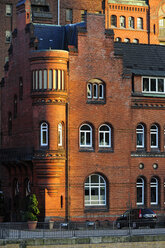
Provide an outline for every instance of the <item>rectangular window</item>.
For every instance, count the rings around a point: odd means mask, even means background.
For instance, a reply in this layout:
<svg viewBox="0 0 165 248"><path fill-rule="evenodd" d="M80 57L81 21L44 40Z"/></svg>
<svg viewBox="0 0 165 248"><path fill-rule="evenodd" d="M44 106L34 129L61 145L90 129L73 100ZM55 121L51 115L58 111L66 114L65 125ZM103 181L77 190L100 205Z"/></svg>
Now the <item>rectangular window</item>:
<svg viewBox="0 0 165 248"><path fill-rule="evenodd" d="M42 70L39 70L39 89L42 89Z"/></svg>
<svg viewBox="0 0 165 248"><path fill-rule="evenodd" d="M61 70L58 70L58 90L61 90Z"/></svg>
<svg viewBox="0 0 165 248"><path fill-rule="evenodd" d="M47 70L44 70L44 89L47 89Z"/></svg>
<svg viewBox="0 0 165 248"><path fill-rule="evenodd" d="M164 78L150 78L144 77L143 80L142 91L148 93L146 92L153 93L165 93L165 88L164 84L165 82Z"/></svg>
<svg viewBox="0 0 165 248"><path fill-rule="evenodd" d="M51 70L49 70L49 89L52 89L53 85L53 71Z"/></svg>
<svg viewBox="0 0 165 248"><path fill-rule="evenodd" d="M93 98L97 99L98 97L98 86L99 85L95 84L93 86Z"/></svg>
<svg viewBox="0 0 165 248"><path fill-rule="evenodd" d="M12 16L12 4L6 4L6 16Z"/></svg>
<svg viewBox="0 0 165 248"><path fill-rule="evenodd" d="M6 34L6 43L11 43L12 34L10 30L9 32L7 29Z"/></svg>
<svg viewBox="0 0 165 248"><path fill-rule="evenodd" d="M72 22L73 14L73 13L72 9L66 9L66 21L71 22Z"/></svg>
<svg viewBox="0 0 165 248"><path fill-rule="evenodd" d="M57 75L57 70L53 70L53 89L57 90L57 78L58 80Z"/></svg>
<svg viewBox="0 0 165 248"><path fill-rule="evenodd" d="M62 90L65 90L65 86L64 81L65 83L64 79L65 77L64 76L65 74L63 69L62 72Z"/></svg>
<svg viewBox="0 0 165 248"><path fill-rule="evenodd" d="M99 87L99 99L103 99L104 97L104 88L103 84L100 84Z"/></svg>
<svg viewBox="0 0 165 248"><path fill-rule="evenodd" d="M38 89L38 71L35 71L35 89Z"/></svg>

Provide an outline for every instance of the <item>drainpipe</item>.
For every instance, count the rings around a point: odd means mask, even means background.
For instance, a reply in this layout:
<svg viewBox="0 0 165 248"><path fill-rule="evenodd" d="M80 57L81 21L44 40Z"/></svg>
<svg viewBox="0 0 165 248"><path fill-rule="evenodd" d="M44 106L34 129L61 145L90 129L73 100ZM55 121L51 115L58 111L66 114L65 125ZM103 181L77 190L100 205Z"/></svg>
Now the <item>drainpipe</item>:
<svg viewBox="0 0 165 248"><path fill-rule="evenodd" d="M58 25L60 25L60 0L58 0Z"/></svg>

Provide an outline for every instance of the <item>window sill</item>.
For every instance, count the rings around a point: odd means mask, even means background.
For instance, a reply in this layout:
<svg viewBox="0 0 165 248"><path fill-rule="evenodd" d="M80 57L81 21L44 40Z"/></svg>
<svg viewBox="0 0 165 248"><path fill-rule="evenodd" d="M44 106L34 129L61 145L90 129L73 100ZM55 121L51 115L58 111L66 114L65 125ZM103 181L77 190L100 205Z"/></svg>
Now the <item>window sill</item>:
<svg viewBox="0 0 165 248"><path fill-rule="evenodd" d="M95 151L94 148L90 147L89 148L87 147L82 148L84 147L80 147L79 152L94 152Z"/></svg>
<svg viewBox="0 0 165 248"><path fill-rule="evenodd" d="M86 103L89 104L99 104L104 105L106 103L105 100L105 99L100 100L94 99L88 99Z"/></svg>
<svg viewBox="0 0 165 248"><path fill-rule="evenodd" d="M89 206L85 207L84 211L85 213L90 212L108 212L109 210L110 209L106 206L99 206L101 207L97 206Z"/></svg>
<svg viewBox="0 0 165 248"><path fill-rule="evenodd" d="M101 147L103 148L99 148L98 152L101 153L113 153L114 152L113 148L105 148Z"/></svg>

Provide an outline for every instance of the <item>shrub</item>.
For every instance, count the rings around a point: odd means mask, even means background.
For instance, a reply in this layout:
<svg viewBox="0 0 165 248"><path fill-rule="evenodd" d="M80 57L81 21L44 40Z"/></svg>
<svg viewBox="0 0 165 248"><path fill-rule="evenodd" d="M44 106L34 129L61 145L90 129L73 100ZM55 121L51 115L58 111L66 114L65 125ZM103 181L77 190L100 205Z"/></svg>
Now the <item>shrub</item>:
<svg viewBox="0 0 165 248"><path fill-rule="evenodd" d="M33 194L29 196L27 210L25 214L25 216L26 220L35 221L36 221L38 220L37 216L40 212L38 206L38 202L35 194Z"/></svg>

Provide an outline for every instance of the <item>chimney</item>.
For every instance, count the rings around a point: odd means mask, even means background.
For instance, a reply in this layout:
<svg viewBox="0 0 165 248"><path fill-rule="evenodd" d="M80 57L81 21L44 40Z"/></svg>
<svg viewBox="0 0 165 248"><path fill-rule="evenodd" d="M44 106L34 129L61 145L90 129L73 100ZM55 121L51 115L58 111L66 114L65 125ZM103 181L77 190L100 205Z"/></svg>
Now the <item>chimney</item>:
<svg viewBox="0 0 165 248"><path fill-rule="evenodd" d="M26 25L30 23L31 23L31 5L30 0L19 0L16 6L17 18L17 28L18 30L22 30L25 29Z"/></svg>

